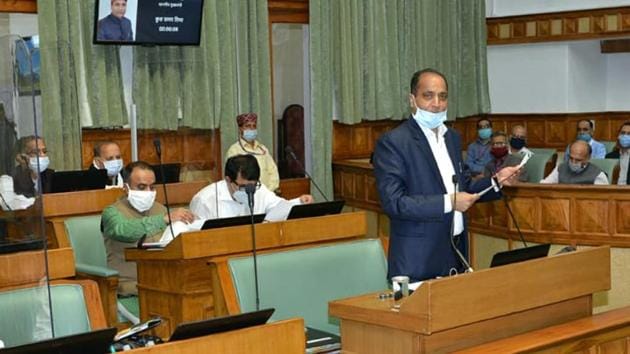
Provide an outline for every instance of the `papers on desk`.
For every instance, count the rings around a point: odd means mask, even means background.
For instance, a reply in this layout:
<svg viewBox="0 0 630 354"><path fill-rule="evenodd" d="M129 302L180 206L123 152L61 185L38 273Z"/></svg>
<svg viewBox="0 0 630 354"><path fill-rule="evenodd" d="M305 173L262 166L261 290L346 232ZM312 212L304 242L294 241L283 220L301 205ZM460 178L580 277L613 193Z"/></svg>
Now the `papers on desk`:
<svg viewBox="0 0 630 354"><path fill-rule="evenodd" d="M282 221L286 220L293 206L301 204L299 198L296 198L289 201L285 200L281 200L276 206L272 208L266 213L265 218L266 221Z"/></svg>
<svg viewBox="0 0 630 354"><path fill-rule="evenodd" d="M193 223L188 224L181 221L177 221L172 224L172 229L173 233L171 233L171 227L167 226L162 235L159 241L154 243L148 243L146 242L142 245L147 246L160 247L164 247L176 237L185 232L196 231L200 230L205 220L198 219L191 222Z"/></svg>

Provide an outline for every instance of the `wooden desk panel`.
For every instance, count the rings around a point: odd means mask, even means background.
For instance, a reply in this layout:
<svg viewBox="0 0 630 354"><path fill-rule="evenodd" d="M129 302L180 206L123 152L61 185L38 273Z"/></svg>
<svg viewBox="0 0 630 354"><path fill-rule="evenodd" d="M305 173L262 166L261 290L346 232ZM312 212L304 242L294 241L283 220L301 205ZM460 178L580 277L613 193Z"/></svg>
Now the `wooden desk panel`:
<svg viewBox="0 0 630 354"><path fill-rule="evenodd" d="M457 276L426 281L410 296L397 302L391 299L381 300L377 294L370 294L329 302L330 315L341 319L342 348L351 352L370 353L422 353L449 352L497 339L590 316L592 309L591 294L610 288L610 251L607 246L489 269ZM578 266L582 271L574 272Z"/></svg>
<svg viewBox="0 0 630 354"><path fill-rule="evenodd" d="M303 354L305 350L305 338L304 323L302 319L296 318L243 329L175 342L162 344L151 347L136 349L128 352L142 354L159 354L163 353L176 354L265 354L274 353Z"/></svg>
<svg viewBox="0 0 630 354"><path fill-rule="evenodd" d="M16 287L23 285L36 283L45 277L46 272L44 251L29 251L0 255L0 289ZM71 248L48 249L48 275L50 280L56 280L60 279L71 278L75 276L74 256Z"/></svg>
<svg viewBox="0 0 630 354"><path fill-rule="evenodd" d="M628 353L630 340L630 307L626 307L557 325L469 348L456 353L464 354L525 353L541 352L548 353L567 353L572 352L595 353Z"/></svg>

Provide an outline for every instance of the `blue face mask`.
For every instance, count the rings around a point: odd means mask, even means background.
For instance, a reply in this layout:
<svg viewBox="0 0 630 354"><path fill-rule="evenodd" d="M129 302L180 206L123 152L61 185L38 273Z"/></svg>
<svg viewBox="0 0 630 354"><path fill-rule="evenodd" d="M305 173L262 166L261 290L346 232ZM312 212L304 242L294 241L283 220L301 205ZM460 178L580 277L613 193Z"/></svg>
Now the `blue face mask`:
<svg viewBox="0 0 630 354"><path fill-rule="evenodd" d="M481 128L483 129L478 129L478 134L480 139L485 140L490 138L492 134L492 128Z"/></svg>
<svg viewBox="0 0 630 354"><path fill-rule="evenodd" d="M590 142L592 138L591 134L589 133L581 133L577 135L577 139L580 140L587 142Z"/></svg>
<svg viewBox="0 0 630 354"><path fill-rule="evenodd" d="M440 112L434 113L420 109L421 108L416 108L416 112L413 115L414 120L423 127L430 129L434 129L441 125L446 120L447 116L447 110Z"/></svg>
<svg viewBox="0 0 630 354"><path fill-rule="evenodd" d="M243 139L244 139L249 142L253 142L257 137L257 130L255 129L251 129L253 130L244 130L243 133Z"/></svg>
<svg viewBox="0 0 630 354"><path fill-rule="evenodd" d="M629 148L630 146L630 135L626 135L619 135L618 139L619 141L619 145L624 148Z"/></svg>
<svg viewBox="0 0 630 354"><path fill-rule="evenodd" d="M107 171L107 175L110 177L117 176L118 174L121 170L123 166L123 162L122 159L115 159L113 160L103 161L104 166Z"/></svg>

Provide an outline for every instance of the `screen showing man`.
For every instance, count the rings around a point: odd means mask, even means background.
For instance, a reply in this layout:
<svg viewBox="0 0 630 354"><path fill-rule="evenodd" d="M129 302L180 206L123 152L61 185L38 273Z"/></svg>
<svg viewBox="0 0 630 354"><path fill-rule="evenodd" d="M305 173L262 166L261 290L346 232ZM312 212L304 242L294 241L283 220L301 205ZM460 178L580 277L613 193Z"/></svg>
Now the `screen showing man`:
<svg viewBox="0 0 630 354"><path fill-rule="evenodd" d="M101 9L99 9L99 19L97 29L97 40L121 42L129 42L134 40L134 34L132 21L126 17L128 1L126 0L111 0L110 5L110 12L107 16L101 17Z"/></svg>

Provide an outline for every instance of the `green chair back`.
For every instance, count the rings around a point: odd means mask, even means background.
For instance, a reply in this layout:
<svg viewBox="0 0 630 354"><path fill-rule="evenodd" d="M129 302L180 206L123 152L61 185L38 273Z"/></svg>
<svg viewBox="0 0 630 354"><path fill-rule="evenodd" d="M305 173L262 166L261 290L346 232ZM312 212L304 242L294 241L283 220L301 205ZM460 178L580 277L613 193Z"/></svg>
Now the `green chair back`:
<svg viewBox="0 0 630 354"><path fill-rule="evenodd" d="M15 346L50 338L50 319L47 286L19 289L0 292L0 337L7 347ZM85 302L82 286L73 284L51 285L51 293L55 336L64 336L91 331L87 307Z"/></svg>
<svg viewBox="0 0 630 354"><path fill-rule="evenodd" d="M380 241L375 239L371 239L267 254L258 256L258 271L261 308L276 308L272 319L276 320L302 316L308 326L332 333L339 333L338 321L328 317L328 301L387 289L387 264ZM229 259L228 264L242 313L255 310L255 291L253 265L253 257Z"/></svg>
<svg viewBox="0 0 630 354"><path fill-rule="evenodd" d="M539 151L534 151L534 149L530 149L535 153L531 157L527 163L525 167L527 171L528 175L528 182L533 183L538 183L544 178L545 170L546 163L551 160L556 152L552 149L535 149Z"/></svg>
<svg viewBox="0 0 630 354"><path fill-rule="evenodd" d="M619 165L619 159L591 159L590 162L591 163L596 166L600 168L603 172L605 172L608 178L609 183L611 184L615 183L612 181L615 168L615 167Z"/></svg>
<svg viewBox="0 0 630 354"><path fill-rule="evenodd" d="M615 141L599 141L604 145L606 149L606 153L608 153L612 152L615 147L617 142Z"/></svg>
<svg viewBox="0 0 630 354"><path fill-rule="evenodd" d="M107 268L107 257L104 242L100 228L101 219L101 215L88 215L68 218L64 221L67 235L74 251L76 267L78 271L100 276L109 276L118 274L115 270Z"/></svg>

